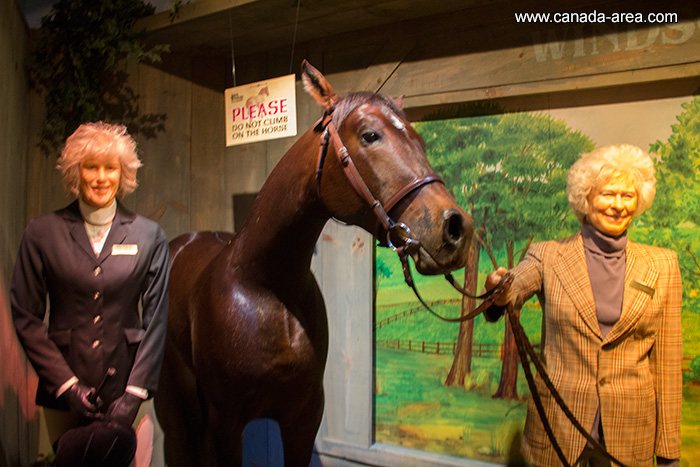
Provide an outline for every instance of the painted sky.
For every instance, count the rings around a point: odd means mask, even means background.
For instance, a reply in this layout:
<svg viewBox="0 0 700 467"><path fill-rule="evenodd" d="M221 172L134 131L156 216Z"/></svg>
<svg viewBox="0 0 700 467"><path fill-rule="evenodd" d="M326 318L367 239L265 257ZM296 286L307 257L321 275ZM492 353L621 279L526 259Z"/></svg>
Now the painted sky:
<svg viewBox="0 0 700 467"><path fill-rule="evenodd" d="M548 112L554 117L565 120L570 127L578 130L592 138L596 146L627 143L636 145L646 151L650 150L648 146L658 140L665 142L672 133L671 125L677 123L676 117L683 111L681 104L690 101L693 97L674 98L572 108L552 110Z"/></svg>

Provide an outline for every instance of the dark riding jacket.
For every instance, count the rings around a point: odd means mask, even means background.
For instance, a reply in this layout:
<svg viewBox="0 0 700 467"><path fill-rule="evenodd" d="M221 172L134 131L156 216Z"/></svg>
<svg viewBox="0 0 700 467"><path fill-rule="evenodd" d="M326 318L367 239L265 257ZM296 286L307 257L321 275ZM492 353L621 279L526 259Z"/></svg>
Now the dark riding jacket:
<svg viewBox="0 0 700 467"><path fill-rule="evenodd" d="M40 379L36 399L38 405L58 409L68 409L63 400L56 397L56 390L74 376L87 386L98 387L109 367L116 368L116 375L104 389L101 398L108 404L123 394L127 384L147 389L151 397L157 388L162 360L167 323L169 258L168 243L164 233L157 223L127 211L119 203L111 228L100 255L95 255L86 232L77 201L63 209L32 220L25 230L20 246L11 285L11 304L14 323L21 343ZM48 327L44 323L45 312L49 310Z"/></svg>

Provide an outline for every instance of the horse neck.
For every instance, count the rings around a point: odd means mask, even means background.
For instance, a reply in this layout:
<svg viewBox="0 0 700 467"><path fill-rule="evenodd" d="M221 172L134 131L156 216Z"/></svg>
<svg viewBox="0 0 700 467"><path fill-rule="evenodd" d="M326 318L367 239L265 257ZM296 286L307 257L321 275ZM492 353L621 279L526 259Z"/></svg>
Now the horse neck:
<svg viewBox="0 0 700 467"><path fill-rule="evenodd" d="M280 161L270 175L258 195L246 222L237 236L235 244L235 260L246 267L247 273L260 275L274 281L283 276L285 282L305 278L309 270L316 242L326 222L329 218L318 197L315 175L315 167L319 149L319 134L309 129L295 144Z"/></svg>

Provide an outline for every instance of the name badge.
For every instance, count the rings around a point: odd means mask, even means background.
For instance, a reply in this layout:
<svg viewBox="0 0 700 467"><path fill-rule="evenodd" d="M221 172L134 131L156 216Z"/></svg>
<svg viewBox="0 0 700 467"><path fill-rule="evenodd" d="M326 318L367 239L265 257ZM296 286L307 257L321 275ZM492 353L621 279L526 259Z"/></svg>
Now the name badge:
<svg viewBox="0 0 700 467"><path fill-rule="evenodd" d="M633 279L630 283L630 287L645 293L649 295L653 298L653 297L655 293L655 289L639 282Z"/></svg>
<svg viewBox="0 0 700 467"><path fill-rule="evenodd" d="M128 255L132 256L137 254L138 250L138 244L113 244L111 253L113 256L122 255Z"/></svg>

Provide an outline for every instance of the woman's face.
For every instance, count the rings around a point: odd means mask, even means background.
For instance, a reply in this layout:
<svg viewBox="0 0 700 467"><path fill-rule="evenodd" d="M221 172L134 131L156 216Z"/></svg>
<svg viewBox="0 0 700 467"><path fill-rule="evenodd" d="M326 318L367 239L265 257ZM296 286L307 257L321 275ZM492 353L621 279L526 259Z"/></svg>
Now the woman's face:
<svg viewBox="0 0 700 467"><path fill-rule="evenodd" d="M588 197L588 209L587 218L589 223L602 233L614 237L618 237L626 230L632 219L637 206L637 193L632 180L628 176L620 175L592 189Z"/></svg>
<svg viewBox="0 0 700 467"><path fill-rule="evenodd" d="M105 157L89 157L83 160L80 164L80 195L83 201L90 206L97 208L102 208L110 206L114 201L119 188L119 184L121 175L121 166L118 156L107 156Z"/></svg>

